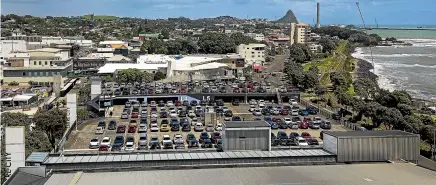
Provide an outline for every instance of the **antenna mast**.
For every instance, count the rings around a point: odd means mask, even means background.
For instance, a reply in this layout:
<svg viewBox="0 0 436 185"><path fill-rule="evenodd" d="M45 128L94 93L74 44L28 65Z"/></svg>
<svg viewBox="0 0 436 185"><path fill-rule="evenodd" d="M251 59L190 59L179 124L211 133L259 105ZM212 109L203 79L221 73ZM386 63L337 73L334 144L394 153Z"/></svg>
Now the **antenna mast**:
<svg viewBox="0 0 436 185"><path fill-rule="evenodd" d="M368 34L368 30L367 30L363 16L361 10L359 6L359 2L356 2L356 5L359 11L360 16L364 27L365 33ZM371 42L369 44L371 59L373 67L373 72L375 75L375 66L374 62L372 49Z"/></svg>

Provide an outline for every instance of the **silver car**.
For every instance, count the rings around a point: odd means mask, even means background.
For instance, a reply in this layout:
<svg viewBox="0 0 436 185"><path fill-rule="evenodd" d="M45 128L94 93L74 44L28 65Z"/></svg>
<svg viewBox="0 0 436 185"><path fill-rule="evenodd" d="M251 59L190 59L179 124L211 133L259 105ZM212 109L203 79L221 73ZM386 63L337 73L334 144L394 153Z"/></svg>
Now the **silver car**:
<svg viewBox="0 0 436 185"><path fill-rule="evenodd" d="M213 132L214 131L214 127L213 124L208 124L206 128L206 131L209 132Z"/></svg>
<svg viewBox="0 0 436 185"><path fill-rule="evenodd" d="M123 112L121 116L121 119L128 119L129 117L130 116L126 113L128 112Z"/></svg>
<svg viewBox="0 0 436 185"><path fill-rule="evenodd" d="M139 126L138 132L140 133L145 132L147 132L147 124L143 123L142 122Z"/></svg>

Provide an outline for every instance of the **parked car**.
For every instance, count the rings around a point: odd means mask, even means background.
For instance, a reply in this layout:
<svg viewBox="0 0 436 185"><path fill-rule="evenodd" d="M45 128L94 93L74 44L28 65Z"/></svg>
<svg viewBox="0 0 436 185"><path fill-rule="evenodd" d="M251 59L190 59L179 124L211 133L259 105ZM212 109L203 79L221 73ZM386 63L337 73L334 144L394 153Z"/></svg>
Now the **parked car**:
<svg viewBox="0 0 436 185"><path fill-rule="evenodd" d="M256 116L261 116L262 114L262 113L261 109L257 108L255 110L254 108L253 115Z"/></svg>
<svg viewBox="0 0 436 185"><path fill-rule="evenodd" d="M98 138L94 138L93 140L92 138L89 144L89 148L91 149L95 149L99 148L100 144Z"/></svg>
<svg viewBox="0 0 436 185"><path fill-rule="evenodd" d="M242 121L241 117L237 116L233 116L232 119L232 121Z"/></svg>
<svg viewBox="0 0 436 185"><path fill-rule="evenodd" d="M208 124L206 127L206 132L213 132L214 130L214 128L213 124Z"/></svg>
<svg viewBox="0 0 436 185"><path fill-rule="evenodd" d="M117 147L121 148L124 144L124 137L122 136L116 136L114 141L113 143L113 147Z"/></svg>
<svg viewBox="0 0 436 185"><path fill-rule="evenodd" d="M220 132L215 132L211 134L211 139L212 143L216 144L217 141L222 139Z"/></svg>
<svg viewBox="0 0 436 185"><path fill-rule="evenodd" d="M161 132L168 132L170 129L169 125L167 124L161 124L160 129Z"/></svg>
<svg viewBox="0 0 436 185"><path fill-rule="evenodd" d="M159 136L151 136L149 144L151 150L152 149L160 149L161 147L158 137Z"/></svg>
<svg viewBox="0 0 436 185"><path fill-rule="evenodd" d="M191 131L191 127L189 123L183 123L182 127L182 131L186 132L190 132Z"/></svg>
<svg viewBox="0 0 436 185"><path fill-rule="evenodd" d="M308 129L309 125L308 122L300 122L299 125L299 129Z"/></svg>
<svg viewBox="0 0 436 185"><path fill-rule="evenodd" d="M126 126L124 125L119 125L117 128L116 133L125 133L126 129Z"/></svg>
<svg viewBox="0 0 436 185"><path fill-rule="evenodd" d="M308 146L308 144L305 138L301 137L297 137L298 145L301 146Z"/></svg>
<svg viewBox="0 0 436 185"><path fill-rule="evenodd" d="M280 115L288 115L289 113L287 109L281 109L280 111Z"/></svg>
<svg viewBox="0 0 436 185"><path fill-rule="evenodd" d="M305 109L307 110L309 114L316 115L318 112L319 111L318 108L317 108L313 106L309 106Z"/></svg>
<svg viewBox="0 0 436 185"><path fill-rule="evenodd" d="M96 128L95 133L96 134L103 134L105 130L104 127L100 127L100 126Z"/></svg>
<svg viewBox="0 0 436 185"><path fill-rule="evenodd" d="M310 145L319 145L319 143L317 139L315 138L307 138L306 140L309 146Z"/></svg>
<svg viewBox="0 0 436 185"><path fill-rule="evenodd" d="M172 150L173 146L173 143L169 135L163 135L162 138L162 144L164 149L168 149L171 148Z"/></svg>
<svg viewBox="0 0 436 185"><path fill-rule="evenodd" d="M325 120L321 122L320 127L323 129L331 129L331 125L330 121Z"/></svg>
<svg viewBox="0 0 436 185"><path fill-rule="evenodd" d="M134 151L136 147L135 144L134 137L132 136L128 136L126 140L125 149L123 150L128 151Z"/></svg>
<svg viewBox="0 0 436 185"><path fill-rule="evenodd" d="M136 123L129 123L128 129L128 133L135 133L137 128L137 127Z"/></svg>
<svg viewBox="0 0 436 185"><path fill-rule="evenodd" d="M181 134L175 134L173 138L173 144L174 144L176 148L183 148L185 147L183 137Z"/></svg>
<svg viewBox="0 0 436 185"><path fill-rule="evenodd" d="M206 139L209 139L210 137L209 133L205 132L202 132L199 137L200 137L199 140L200 144L201 143Z"/></svg>
<svg viewBox="0 0 436 185"><path fill-rule="evenodd" d="M223 125L221 123L217 123L215 129L217 131L222 131Z"/></svg>
<svg viewBox="0 0 436 185"><path fill-rule="evenodd" d="M106 122L103 120L99 121L99 122L97 126L98 127L103 127L101 128L106 129Z"/></svg>
<svg viewBox="0 0 436 185"><path fill-rule="evenodd" d="M101 141L100 145L103 145L110 146L112 142L111 143L111 138L109 137L104 137Z"/></svg>
<svg viewBox="0 0 436 185"><path fill-rule="evenodd" d="M147 132L147 124L145 123L140 123L138 131L138 133Z"/></svg>
<svg viewBox="0 0 436 185"><path fill-rule="evenodd" d="M147 134L148 133L140 133L139 135L138 146L138 150L148 149Z"/></svg>
<svg viewBox="0 0 436 185"><path fill-rule="evenodd" d="M310 133L306 132L302 132L301 137L306 138L311 138L311 137Z"/></svg>
<svg viewBox="0 0 436 185"><path fill-rule="evenodd" d="M204 129L203 124L201 123L196 123L194 127L194 131L199 132L203 131Z"/></svg>
<svg viewBox="0 0 436 185"><path fill-rule="evenodd" d="M239 99L236 99L232 101L232 105L235 106L239 106L240 102L239 103Z"/></svg>

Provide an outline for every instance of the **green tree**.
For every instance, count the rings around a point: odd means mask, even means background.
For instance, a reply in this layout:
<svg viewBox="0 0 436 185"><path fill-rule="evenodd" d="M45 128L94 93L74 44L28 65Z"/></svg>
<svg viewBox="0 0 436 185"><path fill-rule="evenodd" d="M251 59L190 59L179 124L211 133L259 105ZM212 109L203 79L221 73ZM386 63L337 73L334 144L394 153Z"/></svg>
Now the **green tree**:
<svg viewBox="0 0 436 185"><path fill-rule="evenodd" d="M88 111L84 108L79 108L77 111L77 118L78 122L81 122L88 119L89 117Z"/></svg>
<svg viewBox="0 0 436 185"><path fill-rule="evenodd" d="M344 89L348 88L349 84L348 86L347 81L345 78L342 74L336 72L332 72L330 75L330 79L332 84L335 91L338 89Z"/></svg>
<svg viewBox="0 0 436 185"><path fill-rule="evenodd" d="M304 83L299 85L303 86L306 89L310 89L316 87L319 83L318 73L317 73L314 71L308 71L303 73L304 75Z"/></svg>
<svg viewBox="0 0 436 185"><path fill-rule="evenodd" d="M305 53L303 49L296 44L293 44L290 48L290 58L294 61L298 63L302 63L306 61L306 57L307 58Z"/></svg>
<svg viewBox="0 0 436 185"><path fill-rule="evenodd" d="M159 39L153 38L151 40L145 41L141 47L141 51L145 52L146 51L150 54L164 54L168 53L168 51L166 47L165 42Z"/></svg>
<svg viewBox="0 0 436 185"><path fill-rule="evenodd" d="M156 81L158 81L166 78L165 74L159 71L156 73L155 72L154 79Z"/></svg>
<svg viewBox="0 0 436 185"><path fill-rule="evenodd" d="M323 52L327 52L331 53L335 50L337 46L331 39L325 38L321 38L319 41L319 43L322 47L323 48Z"/></svg>
<svg viewBox="0 0 436 185"><path fill-rule="evenodd" d="M412 110L414 109L410 106L406 104L399 104L398 103L397 108L401 113L404 116L409 116L413 114Z"/></svg>
<svg viewBox="0 0 436 185"><path fill-rule="evenodd" d="M50 152L53 148L47 136L44 132L37 130L32 130L34 131L29 131L26 135L26 140L25 147L26 149L25 154L26 158L33 152Z"/></svg>
<svg viewBox="0 0 436 185"><path fill-rule="evenodd" d="M379 87L377 83L370 79L366 78L359 78L353 82L353 85L355 93L359 96L365 99L373 98L378 91L379 91Z"/></svg>
<svg viewBox="0 0 436 185"><path fill-rule="evenodd" d="M182 49L182 44L178 41L174 40L170 40L166 42L167 52L166 54L173 55L177 54L181 54L183 47Z"/></svg>
<svg viewBox="0 0 436 185"><path fill-rule="evenodd" d="M236 48L235 42L231 39L230 38L230 37L223 33L218 33L208 32L206 33L205 33L200 37L198 41L198 45L200 49L203 53L212 53L219 54L234 53Z"/></svg>
<svg viewBox="0 0 436 185"><path fill-rule="evenodd" d="M29 131L30 129L30 125L32 121L26 114L20 113L14 113L6 112L1 114L2 125L7 126L24 126L26 131Z"/></svg>
<svg viewBox="0 0 436 185"><path fill-rule="evenodd" d="M293 62L286 62L285 65L284 72L285 74L289 84L292 84L296 87L301 87L302 83L303 85L305 81L305 76L303 72L303 68L301 64Z"/></svg>
<svg viewBox="0 0 436 185"><path fill-rule="evenodd" d="M161 31L160 36L164 39L169 39L170 34L169 31L170 30L165 29Z"/></svg>
<svg viewBox="0 0 436 185"><path fill-rule="evenodd" d="M436 122L431 116L427 115L420 115L419 117L421 121L424 125L436 126Z"/></svg>
<svg viewBox="0 0 436 185"><path fill-rule="evenodd" d="M127 69L121 70L117 73L117 80L120 82L128 83L141 82L151 82L152 80L152 75L149 73L144 71L144 72L137 69L129 68L131 69Z"/></svg>
<svg viewBox="0 0 436 185"><path fill-rule="evenodd" d="M239 33L235 33L231 34L230 38L235 44L237 46L241 44L245 44L256 43L258 42L254 39L248 36L242 35L244 34L237 32Z"/></svg>
<svg viewBox="0 0 436 185"><path fill-rule="evenodd" d="M41 109L37 111L37 112L34 116L33 120L37 126L35 130L39 130L43 132L47 135L49 140L52 147L53 148L55 148L56 142L62 138L67 128L67 115L66 110L62 110L57 108L52 108L54 109L46 110Z"/></svg>
<svg viewBox="0 0 436 185"><path fill-rule="evenodd" d="M109 75L105 76L102 77L102 82L105 83L105 82L109 82L113 81L113 77Z"/></svg>
<svg viewBox="0 0 436 185"><path fill-rule="evenodd" d="M314 74L319 74L319 70L317 66L311 66L308 71L311 72L316 73Z"/></svg>

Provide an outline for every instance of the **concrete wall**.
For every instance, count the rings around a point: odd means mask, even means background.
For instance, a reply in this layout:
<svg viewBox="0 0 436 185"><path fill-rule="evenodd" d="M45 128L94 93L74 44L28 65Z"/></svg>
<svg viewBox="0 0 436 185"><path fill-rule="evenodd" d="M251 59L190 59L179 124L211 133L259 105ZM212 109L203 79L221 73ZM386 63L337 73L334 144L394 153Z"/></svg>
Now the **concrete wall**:
<svg viewBox="0 0 436 185"><path fill-rule="evenodd" d="M261 150L265 151L269 150L270 142L270 130L263 128L248 128L237 130L231 130L229 128L224 131L225 132L223 140L223 147L224 151L235 150Z"/></svg>

